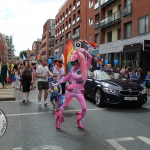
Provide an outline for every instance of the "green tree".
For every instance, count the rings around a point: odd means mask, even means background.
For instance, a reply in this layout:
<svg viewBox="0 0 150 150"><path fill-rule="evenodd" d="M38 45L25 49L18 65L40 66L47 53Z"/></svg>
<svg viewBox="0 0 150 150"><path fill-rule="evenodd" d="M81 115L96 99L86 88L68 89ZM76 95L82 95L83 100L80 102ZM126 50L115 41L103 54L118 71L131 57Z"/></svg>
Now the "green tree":
<svg viewBox="0 0 150 150"><path fill-rule="evenodd" d="M15 56L14 58L15 60L19 60L20 57L19 56Z"/></svg>
<svg viewBox="0 0 150 150"><path fill-rule="evenodd" d="M27 55L27 52L28 51L25 50L21 51L19 55L22 60L24 54L25 58Z"/></svg>

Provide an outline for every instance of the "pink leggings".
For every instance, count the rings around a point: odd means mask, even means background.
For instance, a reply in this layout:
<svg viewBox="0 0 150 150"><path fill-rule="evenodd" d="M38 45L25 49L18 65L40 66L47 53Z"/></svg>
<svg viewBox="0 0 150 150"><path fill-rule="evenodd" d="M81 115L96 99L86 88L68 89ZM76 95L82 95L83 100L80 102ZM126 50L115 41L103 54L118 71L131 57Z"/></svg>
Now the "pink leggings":
<svg viewBox="0 0 150 150"><path fill-rule="evenodd" d="M60 113L61 115L63 111L68 104L70 99L73 97L76 97L78 100L80 104L82 109L81 116L82 116L81 119L83 119L86 112L87 106L86 108L86 104L83 93L78 91L79 92L75 91L70 92L66 91L65 96L65 101L61 107L60 109Z"/></svg>

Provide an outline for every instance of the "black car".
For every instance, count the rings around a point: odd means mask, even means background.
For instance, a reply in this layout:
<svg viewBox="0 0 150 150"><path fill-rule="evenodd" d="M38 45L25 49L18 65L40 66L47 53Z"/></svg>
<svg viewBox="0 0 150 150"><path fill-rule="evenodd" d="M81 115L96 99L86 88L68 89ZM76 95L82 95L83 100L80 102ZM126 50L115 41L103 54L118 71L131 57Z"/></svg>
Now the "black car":
<svg viewBox="0 0 150 150"><path fill-rule="evenodd" d="M117 72L108 72L97 70L96 69L87 79L84 87L85 89L85 96L94 99L97 106L103 107L106 104L134 104L140 106L142 106L147 100L147 96L146 89L133 81L130 81L130 79L125 78L123 75Z"/></svg>

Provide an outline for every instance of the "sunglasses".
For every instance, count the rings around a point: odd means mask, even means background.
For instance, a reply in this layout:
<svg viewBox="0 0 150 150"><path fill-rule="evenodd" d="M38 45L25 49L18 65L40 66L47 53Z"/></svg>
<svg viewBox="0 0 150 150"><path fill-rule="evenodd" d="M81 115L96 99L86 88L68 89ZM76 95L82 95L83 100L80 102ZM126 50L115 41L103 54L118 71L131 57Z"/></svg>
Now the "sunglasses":
<svg viewBox="0 0 150 150"><path fill-rule="evenodd" d="M73 61L72 60L71 65L76 65L80 62L77 60Z"/></svg>

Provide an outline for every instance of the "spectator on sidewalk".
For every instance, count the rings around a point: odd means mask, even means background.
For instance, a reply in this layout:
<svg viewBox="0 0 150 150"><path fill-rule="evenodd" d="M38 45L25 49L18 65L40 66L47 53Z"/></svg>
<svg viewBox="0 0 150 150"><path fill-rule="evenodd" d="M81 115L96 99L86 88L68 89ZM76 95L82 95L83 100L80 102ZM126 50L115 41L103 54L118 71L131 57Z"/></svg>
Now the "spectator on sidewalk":
<svg viewBox="0 0 150 150"><path fill-rule="evenodd" d="M145 79L146 83L145 83L147 94L150 95L150 71L148 71L146 77L145 75Z"/></svg>
<svg viewBox="0 0 150 150"><path fill-rule="evenodd" d="M1 88L5 88L5 86L7 83L6 78L7 80L7 70L8 70L6 61L4 61L2 62L1 73L1 82L3 87Z"/></svg>
<svg viewBox="0 0 150 150"><path fill-rule="evenodd" d="M41 102L42 92L44 89L44 105L45 107L48 106L47 100L48 94L49 85L48 78L48 74L52 76L54 75L49 71L49 70L47 66L47 61L48 63L47 59L43 59L41 65L38 65L36 69L36 76L38 81L38 85L37 83L39 92L38 95L38 103L39 101L38 107L41 108L42 106Z"/></svg>

